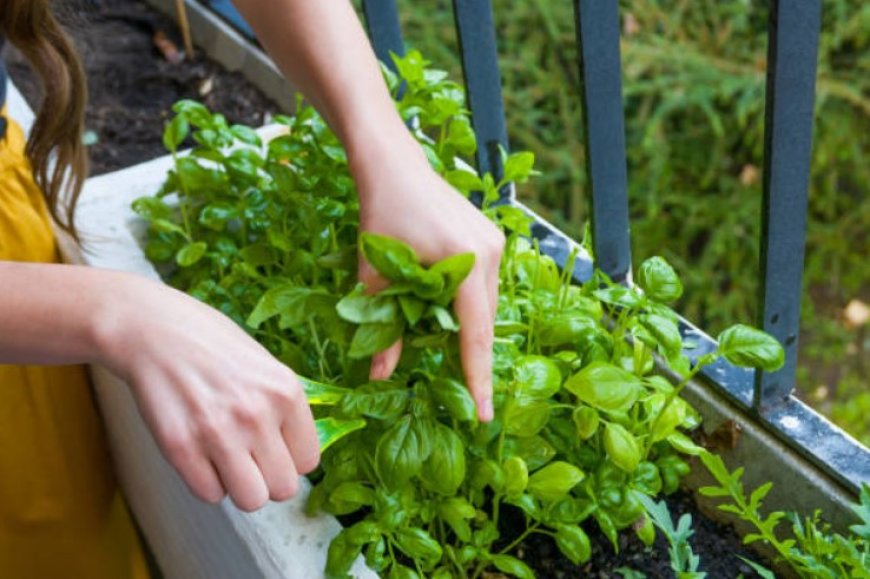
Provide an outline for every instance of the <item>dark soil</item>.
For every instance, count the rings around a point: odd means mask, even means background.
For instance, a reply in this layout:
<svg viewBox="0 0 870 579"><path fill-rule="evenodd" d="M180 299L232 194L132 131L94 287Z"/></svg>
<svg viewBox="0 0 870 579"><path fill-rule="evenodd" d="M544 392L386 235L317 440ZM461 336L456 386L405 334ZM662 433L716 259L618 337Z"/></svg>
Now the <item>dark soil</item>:
<svg viewBox="0 0 870 579"><path fill-rule="evenodd" d="M575 565L562 556L553 539L543 535L532 535L519 545L514 555L524 560L541 579L602 579L621 578L625 576L619 569L628 569L642 573L649 579L664 579L676 576L671 569L667 542L659 531L652 547L648 549L629 529L620 533L619 540L619 553L614 553L613 547L594 522L590 522L583 527L589 535L592 548L592 555L589 561L580 565ZM731 527L719 524L702 515L689 493L680 491L665 499L675 524L684 513L691 514L694 533L689 541L695 554L700 557L700 570L706 572L708 579L735 579L741 575L748 579L758 576L749 566L740 560L738 555L768 566L744 546ZM517 511L512 513L515 527L523 524L522 514ZM510 529L502 529L503 535L507 535ZM506 525L513 524L508 515Z"/></svg>
<svg viewBox="0 0 870 579"><path fill-rule="evenodd" d="M155 46L154 34L163 33L182 51L183 47L176 24L139 0L65 0L54 3L60 6L60 15L80 51L88 77L89 100L86 127L98 141L90 147L93 174L100 174L136 164L166 154L162 142L162 130L171 113L170 106L182 98L194 98L226 116L231 123L261 126L268 115L277 111L277 106L237 73L228 72L198 51L194 60L172 65ZM39 87L25 60L10 46L5 55L10 75L34 110L39 107Z"/></svg>

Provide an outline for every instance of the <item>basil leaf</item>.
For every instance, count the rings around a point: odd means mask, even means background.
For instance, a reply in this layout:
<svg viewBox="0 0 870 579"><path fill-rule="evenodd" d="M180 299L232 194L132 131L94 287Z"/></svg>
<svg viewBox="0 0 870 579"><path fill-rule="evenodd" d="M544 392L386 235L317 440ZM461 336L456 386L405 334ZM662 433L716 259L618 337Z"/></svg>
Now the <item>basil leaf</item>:
<svg viewBox="0 0 870 579"><path fill-rule="evenodd" d="M543 400L549 398L559 391L562 380L562 375L556 363L543 356L530 355L521 357L515 364L514 373L517 394L519 399Z"/></svg>
<svg viewBox="0 0 870 579"><path fill-rule="evenodd" d="M452 418L461 421L472 421L476 416L476 405L467 387L458 381L447 378L439 378L430 383L429 390L436 403L444 407Z"/></svg>
<svg viewBox="0 0 870 579"><path fill-rule="evenodd" d="M424 570L428 570L434 567L441 558L443 552L439 543L427 532L423 529L414 527L413 528L401 529L393 535L393 539L400 550L417 562L421 563Z"/></svg>
<svg viewBox="0 0 870 579"><path fill-rule="evenodd" d="M385 350L391 346L402 336L404 329L404 320L400 319L391 323L364 323L358 327L353 337L348 353L351 358L365 358Z"/></svg>
<svg viewBox="0 0 870 579"><path fill-rule="evenodd" d="M585 477L583 471L573 465L563 461L556 461L542 468L530 476L528 484L528 490L530 494L544 501L555 501L567 495L573 487L580 483Z"/></svg>
<svg viewBox="0 0 870 579"><path fill-rule="evenodd" d="M493 565L500 571L514 576L520 579L535 579L535 574L524 562L510 555L501 554L493 556L492 561Z"/></svg>
<svg viewBox="0 0 870 579"><path fill-rule="evenodd" d="M176 115L165 128L163 135L163 144L166 149L173 153L177 151L178 146L185 140L189 133L189 124L185 115Z"/></svg>
<svg viewBox="0 0 870 579"><path fill-rule="evenodd" d="M507 459L504 463L502 467L505 477L505 484L504 489L505 495L509 498L517 498L525 492L529 479L528 469L524 460L516 455Z"/></svg>
<svg viewBox="0 0 870 579"><path fill-rule="evenodd" d="M347 435L366 426L366 421L361 419L345 420L338 419L330 417L315 420L315 425L321 452L325 451L336 442Z"/></svg>
<svg viewBox="0 0 870 579"><path fill-rule="evenodd" d="M302 387L307 399L307 402L311 405L335 405L346 395L353 392L352 390L314 381L303 376L297 375L297 379Z"/></svg>
<svg viewBox="0 0 870 579"><path fill-rule="evenodd" d="M336 310L341 317L347 321L358 324L373 323L389 324L394 322L398 319L399 311L396 300L393 296L366 295L364 286L360 283L354 290L339 301L336 306Z"/></svg>
<svg viewBox="0 0 870 579"><path fill-rule="evenodd" d="M411 416L405 416L383 433L378 441L375 452L375 468L382 484L389 488L398 488L405 484L413 477L420 473L423 462L427 457L427 450L431 450L431 441L423 441L419 428L415 427Z"/></svg>
<svg viewBox="0 0 870 579"><path fill-rule="evenodd" d="M769 372L777 371L784 364L785 354L781 344L772 336L758 329L739 324L727 329L718 335L719 348L718 352L730 362L738 366L756 368Z"/></svg>
<svg viewBox="0 0 870 579"><path fill-rule="evenodd" d="M421 480L424 487L431 490L447 496L455 494L466 477L466 464L464 444L461 438L451 429L438 423L434 430L431 453L423 465L421 473Z"/></svg>
<svg viewBox="0 0 870 579"><path fill-rule="evenodd" d="M591 438L598 430L600 422L600 418L598 413L595 409L588 406L579 406L572 411L572 419L576 427L579 438L583 440Z"/></svg>
<svg viewBox="0 0 870 579"><path fill-rule="evenodd" d="M203 257L204 257L207 250L207 244L204 242L193 242L187 244L178 251L175 258L177 264L181 267L189 267L195 264Z"/></svg>
<svg viewBox="0 0 870 579"><path fill-rule="evenodd" d="M676 300L682 295L683 289L682 283L671 265L663 257L655 256L644 261L638 270L637 282L647 296L658 302L665 303L670 303Z"/></svg>
<svg viewBox="0 0 870 579"><path fill-rule="evenodd" d="M582 401L594 408L607 411L627 411L635 402L643 389L641 379L629 372L605 362L596 361L590 364L565 382L564 387L575 395Z"/></svg>
<svg viewBox="0 0 870 579"><path fill-rule="evenodd" d="M556 526L555 540L560 551L571 561L576 565L588 561L591 556L591 547L589 538L586 534L579 526L561 524Z"/></svg>
<svg viewBox="0 0 870 579"><path fill-rule="evenodd" d="M621 469L629 473L633 472L637 467L642 457L642 449L636 438L624 427L615 423L608 423L605 427L603 439L605 449L609 458Z"/></svg>

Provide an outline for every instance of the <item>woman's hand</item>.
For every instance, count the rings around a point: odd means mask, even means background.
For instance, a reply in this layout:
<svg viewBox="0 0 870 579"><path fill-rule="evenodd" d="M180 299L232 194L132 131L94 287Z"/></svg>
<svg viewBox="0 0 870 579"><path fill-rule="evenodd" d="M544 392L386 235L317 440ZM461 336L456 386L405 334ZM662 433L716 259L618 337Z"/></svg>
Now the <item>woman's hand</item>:
<svg viewBox="0 0 870 579"><path fill-rule="evenodd" d="M95 334L100 361L130 384L142 414L166 458L175 467L197 498L214 503L228 494L239 508L250 512L263 506L269 499L282 501L296 494L299 474L311 472L319 463L319 446L311 412L295 374L271 355L228 318L197 300L166 286L130 276L120 276L101 312Z"/></svg>
<svg viewBox="0 0 870 579"><path fill-rule="evenodd" d="M497 308L499 267L505 239L501 231L431 169L424 153L402 125L394 134L389 136L383 128L377 135L368 134L364 148L350 150L351 167L360 192L361 208L361 230L395 237L411 245L425 263L429 264L456 253L473 252L476 257L474 268L457 293L455 306L461 327L459 335L463 367L468 385L476 402L480 419L486 421L492 419L492 355L494 322ZM374 358L371 371L372 379L385 379L394 371L401 353L401 341ZM382 289L387 283L361 258L360 263L360 279L372 290Z"/></svg>

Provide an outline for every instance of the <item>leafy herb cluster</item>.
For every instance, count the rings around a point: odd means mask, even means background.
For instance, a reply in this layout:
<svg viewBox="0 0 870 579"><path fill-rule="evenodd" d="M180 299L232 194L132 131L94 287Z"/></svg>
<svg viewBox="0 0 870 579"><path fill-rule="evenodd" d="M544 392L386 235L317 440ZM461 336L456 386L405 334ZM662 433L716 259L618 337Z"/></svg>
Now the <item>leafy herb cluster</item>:
<svg viewBox="0 0 870 579"><path fill-rule="evenodd" d="M300 375L315 411L324 449L321 472L307 504L310 511L355 516L330 545L326 572L329 577L344 577L359 554L384 577L479 577L490 566L521 579L535 575L512 549L533 532L552 536L564 556L578 563L590 558L590 542L581 524L597 524L617 549L617 531L631 526L649 544L655 532L643 498L673 492L689 469L683 455L702 452L683 431L698 425L698 415L678 394L701 367L723 356L735 364L773 369L782 363L783 351L774 339L750 327L734 326L720 335L721 349L691 364L685 355L676 317L666 304L678 298L683 288L673 269L660 257L645 261L638 270L638 290L615 285L601 273L582 287L571 285L571 269L561 271L528 240L528 222L519 208L492 204L507 181L523 182L533 174L534 157L530 153L505 154L503 180L477 174L458 158L471 158L476 148L461 88L413 52L395 62L406 86L396 106L410 122L433 167L462 193L483 192L483 211L509 232L501 270L493 369L495 420L484 425L475 419L474 403L463 381L451 302L457 288L474 264L473 254L457 255L434 264L422 264L412 249L394 239L359 232L359 204L341 145L313 109L300 103L296 116L275 118L287 132L265 143L248 127L228 125L224 117L188 100L174 105L176 115L165 131L165 143L176 162L159 194L135 201L134 210L150 223L146 254L164 267L167 280L230 316ZM389 381L368 381L369 357L401 336L406 343L398 369ZM374 296L356 283L357 251L392 285ZM499 522L505 508L519 509L525 516L525 527L502 540ZM653 372L657 355L687 377L677 386ZM189 154L176 154L187 137L197 143ZM398 94L399 78L385 72L392 94Z"/></svg>

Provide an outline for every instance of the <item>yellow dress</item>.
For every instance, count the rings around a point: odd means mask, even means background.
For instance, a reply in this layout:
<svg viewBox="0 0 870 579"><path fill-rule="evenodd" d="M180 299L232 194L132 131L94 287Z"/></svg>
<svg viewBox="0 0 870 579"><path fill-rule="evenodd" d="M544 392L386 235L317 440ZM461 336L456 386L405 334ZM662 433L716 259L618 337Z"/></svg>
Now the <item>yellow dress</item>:
<svg viewBox="0 0 870 579"><path fill-rule="evenodd" d="M144 579L148 576L138 541L114 478L101 424L95 408L84 367L45 367L0 365L0 579ZM59 259L43 198L35 184L24 151L25 140L21 128L10 121L5 139L0 140L0 260L54 263Z"/></svg>

